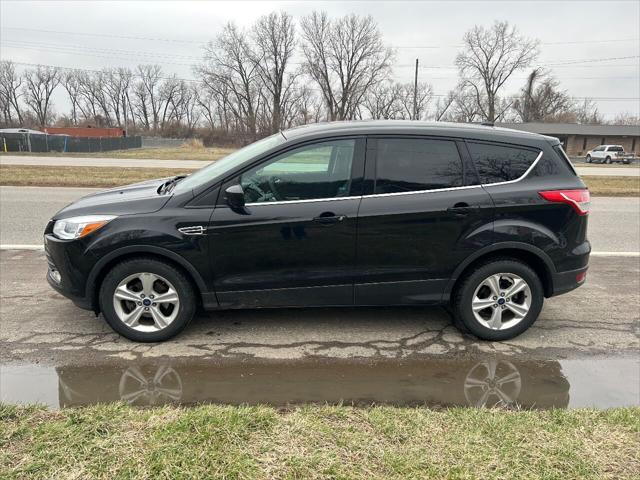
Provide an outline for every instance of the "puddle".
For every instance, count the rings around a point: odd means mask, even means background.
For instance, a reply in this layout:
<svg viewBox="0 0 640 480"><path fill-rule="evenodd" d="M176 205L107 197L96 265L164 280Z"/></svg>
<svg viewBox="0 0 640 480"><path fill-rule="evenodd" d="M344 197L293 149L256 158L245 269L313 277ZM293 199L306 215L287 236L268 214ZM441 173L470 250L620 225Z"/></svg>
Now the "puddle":
<svg viewBox="0 0 640 480"><path fill-rule="evenodd" d="M594 358L586 360L523 361L500 357L471 360L449 360L437 359L412 362L385 361L371 364L302 362L279 364L217 366L195 362L134 363L117 365L41 367L43 366L0 366L0 400L12 403L42 403L54 408L118 401L141 406L171 403L186 405L200 403L292 405L305 403L421 405L541 408L610 407L640 405L640 360L627 358Z"/></svg>

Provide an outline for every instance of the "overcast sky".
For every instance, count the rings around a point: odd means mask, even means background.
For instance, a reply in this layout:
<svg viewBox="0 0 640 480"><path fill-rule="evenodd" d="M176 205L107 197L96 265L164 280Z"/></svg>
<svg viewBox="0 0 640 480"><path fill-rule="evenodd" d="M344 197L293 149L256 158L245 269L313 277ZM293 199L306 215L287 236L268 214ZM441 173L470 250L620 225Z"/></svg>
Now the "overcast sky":
<svg viewBox="0 0 640 480"><path fill-rule="evenodd" d="M600 111L609 119L619 112L640 113L640 1L526 1L408 2L377 1L349 2L330 1L282 2L183 2L173 1L117 2L97 1L71 2L55 1L37 2L0 0L0 58L22 63L43 64L74 68L99 69L106 66L134 66L140 63L159 63L168 74L176 73L180 78L193 78L191 66L202 56L202 44L213 38L229 20L247 27L259 16L275 10L283 10L293 15L296 20L315 10L323 10L333 17L353 13L362 15L371 14L378 23L387 44L397 49L395 76L400 81L410 81L413 77L413 63L417 57L420 62L419 80L431 83L436 94L444 94L455 86L457 70L452 66L464 32L476 24L489 25L496 20L507 20L517 26L523 34L539 39L542 43L538 64L546 66L572 96L596 98ZM514 94L524 81L525 72L519 72L507 86L506 94ZM56 111L67 110L61 91L56 98ZM579 62L613 57L636 57L605 61ZM635 100L613 100L621 97Z"/></svg>

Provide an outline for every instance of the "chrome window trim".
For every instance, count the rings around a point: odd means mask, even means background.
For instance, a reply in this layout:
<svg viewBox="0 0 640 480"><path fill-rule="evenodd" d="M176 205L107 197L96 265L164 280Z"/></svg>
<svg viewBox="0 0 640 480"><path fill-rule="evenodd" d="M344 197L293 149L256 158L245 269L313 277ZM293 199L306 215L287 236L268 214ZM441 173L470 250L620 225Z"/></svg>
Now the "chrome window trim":
<svg viewBox="0 0 640 480"><path fill-rule="evenodd" d="M376 194L356 196L340 197L335 197L320 199L288 200L284 201L247 203L246 206L279 205L297 203L307 203L322 202L360 199L407 195L424 194L479 188L505 185L519 182L525 179L540 161L543 155L543 151L541 151L527 170L518 178L513 180L493 183L444 188L428 190L423 190L404 192L399 192Z"/></svg>
<svg viewBox="0 0 640 480"><path fill-rule="evenodd" d="M298 203L326 202L330 201L351 200L363 198L360 194L359 196L332 197L328 198L310 199L295 200L291 200L268 202L254 202L245 204L246 207L252 206L275 205Z"/></svg>

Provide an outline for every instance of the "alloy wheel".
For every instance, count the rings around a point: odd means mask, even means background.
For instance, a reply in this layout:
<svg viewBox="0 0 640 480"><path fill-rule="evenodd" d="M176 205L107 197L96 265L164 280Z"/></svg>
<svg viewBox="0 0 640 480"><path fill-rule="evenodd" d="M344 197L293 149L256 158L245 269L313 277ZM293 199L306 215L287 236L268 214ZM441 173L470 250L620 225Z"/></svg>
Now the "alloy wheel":
<svg viewBox="0 0 640 480"><path fill-rule="evenodd" d="M475 318L482 326L494 330L505 330L513 327L522 321L526 316L531 306L532 293L528 283L521 277L515 274L507 273L498 273L489 276L478 285L473 294L471 307Z"/></svg>
<svg viewBox="0 0 640 480"><path fill-rule="evenodd" d="M116 288L113 295L113 303L116 314L122 323L134 330L141 332L155 332L165 329L174 321L178 314L180 302L178 293L172 284L162 276L147 272L130 275L121 281Z"/></svg>

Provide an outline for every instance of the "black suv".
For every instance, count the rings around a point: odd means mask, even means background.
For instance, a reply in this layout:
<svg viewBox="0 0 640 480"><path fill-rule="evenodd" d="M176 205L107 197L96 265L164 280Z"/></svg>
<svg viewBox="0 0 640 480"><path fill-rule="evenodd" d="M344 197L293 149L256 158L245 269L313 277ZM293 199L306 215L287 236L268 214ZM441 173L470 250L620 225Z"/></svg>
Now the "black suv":
<svg viewBox="0 0 640 480"><path fill-rule="evenodd" d="M101 312L114 330L135 341L164 341L184 329L200 306L206 310L235 308L376 305L446 305L458 327L486 340L507 340L525 331L538 318L544 298L564 293L584 283L591 246L586 238L589 193L555 138L487 126L394 121L365 121L314 125L287 130L254 143L190 175L140 183L87 196L59 211L45 228L45 248L49 264L48 281L57 290L83 308Z"/></svg>

